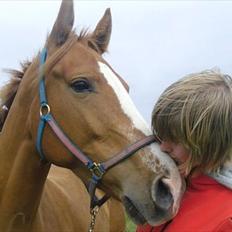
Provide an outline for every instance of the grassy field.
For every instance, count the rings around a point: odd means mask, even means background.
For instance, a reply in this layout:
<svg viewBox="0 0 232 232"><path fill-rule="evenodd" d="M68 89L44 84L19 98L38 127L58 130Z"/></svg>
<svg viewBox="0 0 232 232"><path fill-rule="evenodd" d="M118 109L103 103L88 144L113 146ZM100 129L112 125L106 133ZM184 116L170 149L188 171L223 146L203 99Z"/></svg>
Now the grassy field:
<svg viewBox="0 0 232 232"><path fill-rule="evenodd" d="M127 215L126 218L126 232L135 232L136 230L136 226L128 217Z"/></svg>

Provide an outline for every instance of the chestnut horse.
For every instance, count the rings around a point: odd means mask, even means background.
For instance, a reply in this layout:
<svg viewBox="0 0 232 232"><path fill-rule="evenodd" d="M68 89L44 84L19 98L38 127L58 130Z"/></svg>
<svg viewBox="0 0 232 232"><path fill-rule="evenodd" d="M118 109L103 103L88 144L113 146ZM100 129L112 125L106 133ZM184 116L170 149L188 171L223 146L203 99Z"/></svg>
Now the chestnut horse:
<svg viewBox="0 0 232 232"><path fill-rule="evenodd" d="M93 206L99 203L95 198L95 188L97 187L115 199L107 202L100 210L96 224L95 230L100 232L109 231L124 231L124 217L121 205L116 201L121 201L124 205L127 212L134 222L138 224L149 223L155 226L170 219L177 213L181 196L183 191L181 179L177 168L172 160L165 154L160 151L158 143L154 142L151 131L136 109L128 94L128 87L126 83L110 66L101 56L106 50L110 39L111 29L111 14L108 8L92 33L81 33L78 37L72 29L74 18L73 1L63 0L56 20L52 30L46 41L44 48L33 60L25 65L22 72L13 71L14 77L1 93L2 97L0 148L0 232L18 231L25 232L68 232L87 231L89 222L89 203ZM88 185L89 181L91 202L83 183ZM104 193L96 192L97 196L101 197Z"/></svg>

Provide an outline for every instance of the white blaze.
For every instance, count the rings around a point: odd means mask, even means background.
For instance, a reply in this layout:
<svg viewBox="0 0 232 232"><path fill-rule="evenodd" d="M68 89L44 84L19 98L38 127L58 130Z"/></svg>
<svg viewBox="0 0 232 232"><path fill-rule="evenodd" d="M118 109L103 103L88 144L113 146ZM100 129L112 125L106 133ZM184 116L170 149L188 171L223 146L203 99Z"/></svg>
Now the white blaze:
<svg viewBox="0 0 232 232"><path fill-rule="evenodd" d="M137 129L141 131L146 135L151 135L151 131L148 127L147 124L136 108L130 97L128 93L122 84L119 79L109 67L105 64L101 62L98 62L99 67L101 72L104 76L108 84L111 86L115 93L117 97L123 111L126 114L133 124L133 126Z"/></svg>

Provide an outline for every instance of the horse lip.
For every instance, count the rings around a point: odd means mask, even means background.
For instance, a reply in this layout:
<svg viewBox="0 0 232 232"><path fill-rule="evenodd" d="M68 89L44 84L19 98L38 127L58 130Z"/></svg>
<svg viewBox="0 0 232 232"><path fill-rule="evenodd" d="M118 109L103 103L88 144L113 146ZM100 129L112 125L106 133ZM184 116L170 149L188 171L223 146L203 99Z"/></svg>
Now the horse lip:
<svg viewBox="0 0 232 232"><path fill-rule="evenodd" d="M125 195L122 199L122 201L126 210L126 212L135 224L139 225L143 225L147 223L153 226L158 226L172 219L176 214L177 213L173 214L172 212L172 208L171 208L167 211L160 208L156 205L155 204L153 205L154 209L154 213L152 217L153 218L145 218L145 217L141 211L142 210L139 210L130 198L126 196Z"/></svg>
<svg viewBox="0 0 232 232"><path fill-rule="evenodd" d="M125 207L127 213L134 222L134 223L142 225L146 223L147 222L145 218L142 214L136 207L130 198L126 196L124 196L122 200L123 203Z"/></svg>

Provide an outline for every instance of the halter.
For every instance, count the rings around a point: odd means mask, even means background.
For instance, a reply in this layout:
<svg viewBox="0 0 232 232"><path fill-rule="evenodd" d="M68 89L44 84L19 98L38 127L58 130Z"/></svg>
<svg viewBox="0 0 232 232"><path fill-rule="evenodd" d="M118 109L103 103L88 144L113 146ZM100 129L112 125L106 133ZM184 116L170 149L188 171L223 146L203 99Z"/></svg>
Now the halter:
<svg viewBox="0 0 232 232"><path fill-rule="evenodd" d="M152 135L144 138L136 142L125 149L121 152L115 155L110 159L104 162L99 163L95 162L81 151L81 150L77 145L73 143L69 137L65 134L56 121L52 115L50 107L47 100L45 86L44 65L46 60L47 54L47 50L45 47L40 54L40 60L39 75L40 79L39 84L40 110L40 119L37 133L37 137L36 146L42 162L47 162L45 155L42 148L42 141L44 129L47 123L57 137L70 152L90 170L92 176L87 188L91 199L90 203L90 207L91 211L96 208L100 207L109 197L108 195L103 196L99 201L95 194L96 188L105 173L111 168L128 158L137 151L145 146L155 142L155 137Z"/></svg>

